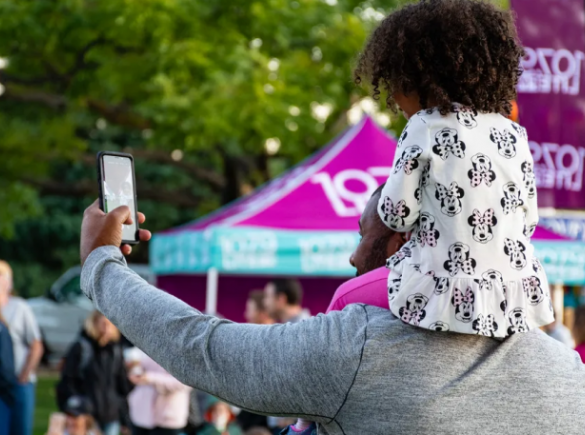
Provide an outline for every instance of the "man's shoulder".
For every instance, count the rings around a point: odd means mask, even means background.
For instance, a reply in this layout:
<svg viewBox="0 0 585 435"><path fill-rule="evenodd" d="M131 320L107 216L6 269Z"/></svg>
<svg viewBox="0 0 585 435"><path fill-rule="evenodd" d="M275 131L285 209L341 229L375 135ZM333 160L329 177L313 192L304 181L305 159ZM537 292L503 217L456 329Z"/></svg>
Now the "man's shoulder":
<svg viewBox="0 0 585 435"><path fill-rule="evenodd" d="M328 312L340 310L349 305L359 303L376 306L384 308L388 308L387 289L387 282L388 270L384 268L380 268L345 282L338 288L333 296L327 311Z"/></svg>
<svg viewBox="0 0 585 435"><path fill-rule="evenodd" d="M338 296L340 296L361 289L365 287L376 286L376 287L381 285L386 286L389 270L385 266L351 279L341 285L336 292Z"/></svg>

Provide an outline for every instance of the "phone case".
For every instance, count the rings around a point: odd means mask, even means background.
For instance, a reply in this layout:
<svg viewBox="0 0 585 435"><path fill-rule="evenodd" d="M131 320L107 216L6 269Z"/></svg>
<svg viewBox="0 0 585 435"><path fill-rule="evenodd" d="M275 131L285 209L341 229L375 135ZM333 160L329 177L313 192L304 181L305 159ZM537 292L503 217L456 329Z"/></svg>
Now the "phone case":
<svg viewBox="0 0 585 435"><path fill-rule="evenodd" d="M134 203L136 207L134 219L136 226L135 240L122 240L122 244L134 245L139 243L139 226L137 212L138 207L136 189L136 184L134 166L134 160L132 155L128 153L115 152L111 151L101 151L97 153L96 159L97 163L97 168L99 196L99 206L102 211L105 211L104 200L104 196L102 182L103 178L102 169L102 156L109 155L121 157L128 157L131 161L132 175L133 185Z"/></svg>

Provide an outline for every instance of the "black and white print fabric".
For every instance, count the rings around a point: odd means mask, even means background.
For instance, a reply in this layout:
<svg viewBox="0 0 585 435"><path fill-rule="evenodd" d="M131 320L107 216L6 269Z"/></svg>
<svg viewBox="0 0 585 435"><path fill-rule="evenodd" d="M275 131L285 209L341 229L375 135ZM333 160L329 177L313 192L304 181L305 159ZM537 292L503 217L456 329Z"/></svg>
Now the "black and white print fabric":
<svg viewBox="0 0 585 435"><path fill-rule="evenodd" d="M537 193L533 162L525 129L498 114L478 112L460 105L454 105L452 112L444 116L434 109L423 110L411 118L400 137L394 160L394 168L383 190L378 207L379 215L388 227L399 232L412 232L410 241L386 262L389 269L388 294L391 312L406 323L435 331L447 331L496 337L504 337L534 329L553 321L548 283L544 271L535 256L530 239L538 223Z"/></svg>

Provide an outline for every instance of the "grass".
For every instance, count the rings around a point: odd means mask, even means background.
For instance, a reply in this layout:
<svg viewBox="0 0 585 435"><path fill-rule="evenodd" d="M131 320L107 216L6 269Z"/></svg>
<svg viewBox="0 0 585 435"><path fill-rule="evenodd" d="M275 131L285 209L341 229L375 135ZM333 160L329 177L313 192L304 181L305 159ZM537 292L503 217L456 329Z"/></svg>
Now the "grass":
<svg viewBox="0 0 585 435"><path fill-rule="evenodd" d="M48 428L49 417L52 412L56 412L57 410L55 394L55 385L58 379L58 374L39 374L37 386L36 399L36 405L34 421L33 435L44 435Z"/></svg>

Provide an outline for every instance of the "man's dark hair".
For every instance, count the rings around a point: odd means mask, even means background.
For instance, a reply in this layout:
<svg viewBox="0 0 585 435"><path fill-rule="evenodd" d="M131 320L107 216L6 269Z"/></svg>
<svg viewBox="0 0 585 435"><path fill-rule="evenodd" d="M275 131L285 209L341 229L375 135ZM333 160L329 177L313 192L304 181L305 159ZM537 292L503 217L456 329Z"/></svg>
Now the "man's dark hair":
<svg viewBox="0 0 585 435"><path fill-rule="evenodd" d="M381 192L385 186L386 183L383 183L375 189L371 196L371 198L373 198L377 196L381 196Z"/></svg>
<svg viewBox="0 0 585 435"><path fill-rule="evenodd" d="M387 16L373 33L360 56L355 72L356 83L361 83L362 79L367 79L373 87L374 98L379 98L381 88L388 92L386 102L389 108L396 110L393 92L401 92L406 95L415 92L419 95L422 108L437 105L443 116L450 111L454 102L460 103L481 112L511 113L511 103L516 97L516 84L521 73L520 60L524 53L518 37L511 13L481 0L423 0L409 5Z"/></svg>
<svg viewBox="0 0 585 435"><path fill-rule="evenodd" d="M299 281L292 279L287 279L283 278L273 280L272 283L274 286L276 295L284 294L286 297L288 305L301 305L303 293L302 288Z"/></svg>
<svg viewBox="0 0 585 435"><path fill-rule="evenodd" d="M248 298L250 300L255 304L256 308L260 311L266 311L264 300L265 300L264 292L259 290L254 290L249 293Z"/></svg>

